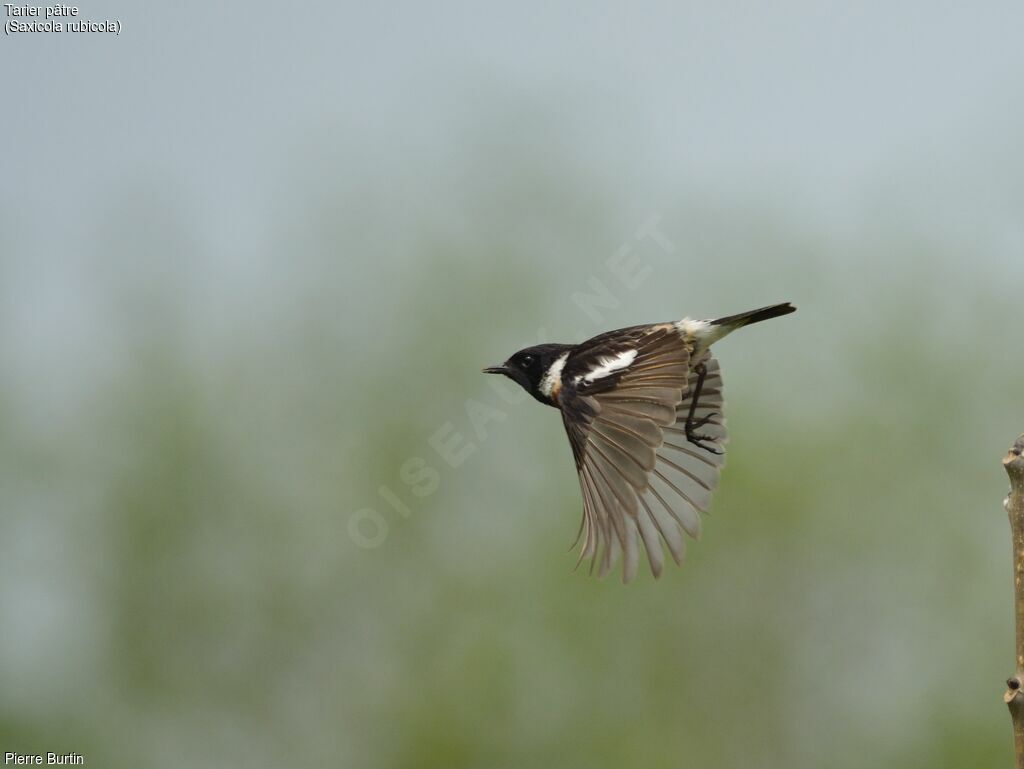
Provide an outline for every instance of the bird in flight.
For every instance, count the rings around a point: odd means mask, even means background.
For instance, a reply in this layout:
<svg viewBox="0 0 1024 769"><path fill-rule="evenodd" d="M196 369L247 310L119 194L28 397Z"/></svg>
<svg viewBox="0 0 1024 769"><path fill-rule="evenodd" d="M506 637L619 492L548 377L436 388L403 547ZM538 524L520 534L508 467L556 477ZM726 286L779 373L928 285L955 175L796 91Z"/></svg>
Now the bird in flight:
<svg viewBox="0 0 1024 769"><path fill-rule="evenodd" d="M501 365L485 368L484 373L502 374L516 382L540 402L560 410L573 452L583 497L583 517L576 543L582 543L577 565L588 557L603 578L622 554L624 583L636 577L641 541L655 578L661 575L664 559L662 540L677 564L681 563L685 548L683 532L696 539L700 536L700 512L707 512L724 460L726 438L721 370L709 347L738 328L794 312L796 308L787 302L713 320L683 320L624 328L600 334L580 344L542 344L520 350Z"/></svg>

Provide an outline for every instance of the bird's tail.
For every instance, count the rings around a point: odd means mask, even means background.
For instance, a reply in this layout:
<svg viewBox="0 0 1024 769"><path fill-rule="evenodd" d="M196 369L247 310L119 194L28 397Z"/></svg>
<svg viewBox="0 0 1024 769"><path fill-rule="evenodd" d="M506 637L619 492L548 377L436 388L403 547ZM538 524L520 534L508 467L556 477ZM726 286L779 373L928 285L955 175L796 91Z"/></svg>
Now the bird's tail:
<svg viewBox="0 0 1024 769"><path fill-rule="evenodd" d="M796 308L790 302L785 302L734 315L728 316L710 321L710 325L724 327L722 330L727 333L734 330L748 325L795 312Z"/></svg>
<svg viewBox="0 0 1024 769"><path fill-rule="evenodd" d="M787 302L764 307L754 310L709 321L694 321L687 319L679 322L679 327L684 334L691 335L695 343L693 355L700 349L704 349L739 328L755 323L795 312L796 308Z"/></svg>

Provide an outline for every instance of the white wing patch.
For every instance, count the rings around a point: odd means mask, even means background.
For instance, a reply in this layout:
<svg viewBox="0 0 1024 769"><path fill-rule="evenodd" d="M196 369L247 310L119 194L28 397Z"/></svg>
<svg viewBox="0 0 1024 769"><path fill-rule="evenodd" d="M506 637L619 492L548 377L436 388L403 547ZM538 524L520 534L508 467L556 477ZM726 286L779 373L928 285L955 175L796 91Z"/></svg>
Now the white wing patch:
<svg viewBox="0 0 1024 769"><path fill-rule="evenodd" d="M540 384L539 389L545 396L550 397L556 383L560 381L563 368L570 353L566 352L557 359L550 367L543 378Z"/></svg>
<svg viewBox="0 0 1024 769"><path fill-rule="evenodd" d="M637 356L637 350L631 349L622 352L613 357L601 356L598 360L598 365L591 369L588 373L577 376L574 381L577 385L582 380L592 382L629 366Z"/></svg>

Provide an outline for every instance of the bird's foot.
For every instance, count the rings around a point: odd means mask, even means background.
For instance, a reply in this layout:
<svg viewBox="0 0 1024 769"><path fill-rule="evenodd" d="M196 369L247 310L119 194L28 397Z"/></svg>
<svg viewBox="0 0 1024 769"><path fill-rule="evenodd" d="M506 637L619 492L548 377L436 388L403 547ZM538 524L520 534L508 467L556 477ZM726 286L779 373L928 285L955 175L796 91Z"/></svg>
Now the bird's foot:
<svg viewBox="0 0 1024 769"><path fill-rule="evenodd" d="M685 425L685 434L688 441L701 448L713 454L719 455L724 454L722 450L706 444L705 441L713 441L714 437L707 435L694 432L709 423L717 414L717 412L711 412L700 419L689 418Z"/></svg>

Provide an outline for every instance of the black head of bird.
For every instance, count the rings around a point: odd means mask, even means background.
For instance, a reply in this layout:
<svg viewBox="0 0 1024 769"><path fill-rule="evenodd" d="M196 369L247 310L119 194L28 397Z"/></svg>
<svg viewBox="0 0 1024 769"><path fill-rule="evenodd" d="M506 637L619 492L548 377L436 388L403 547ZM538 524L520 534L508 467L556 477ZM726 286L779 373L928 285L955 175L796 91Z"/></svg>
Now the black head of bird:
<svg viewBox="0 0 1024 769"><path fill-rule="evenodd" d="M540 344L520 350L507 359L503 364L483 369L483 373L501 374L515 381L536 399L547 405L556 405L540 390L545 377L557 359L574 346L566 344Z"/></svg>

